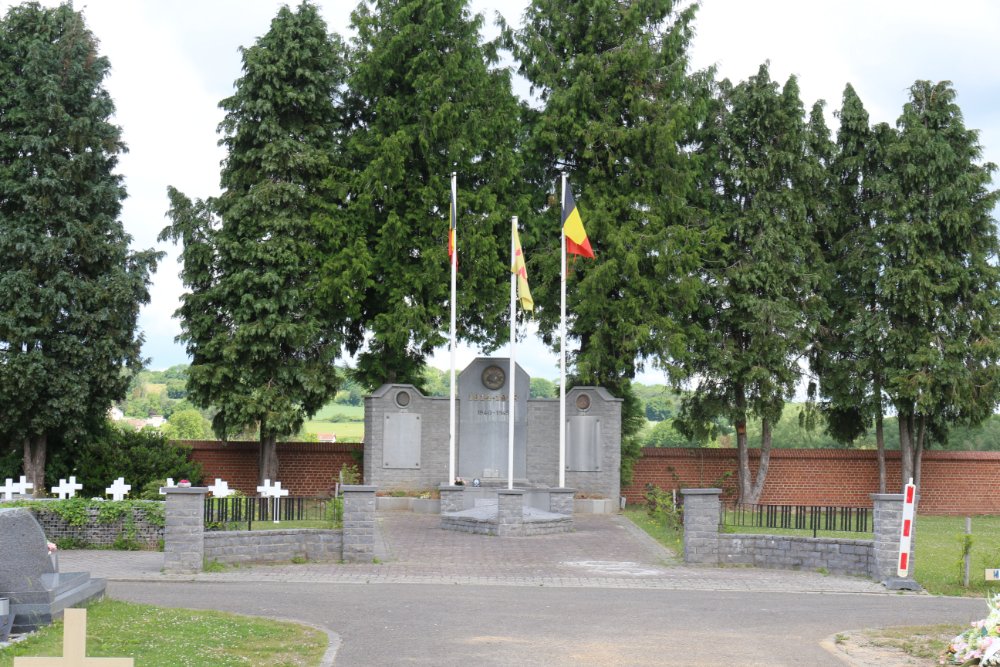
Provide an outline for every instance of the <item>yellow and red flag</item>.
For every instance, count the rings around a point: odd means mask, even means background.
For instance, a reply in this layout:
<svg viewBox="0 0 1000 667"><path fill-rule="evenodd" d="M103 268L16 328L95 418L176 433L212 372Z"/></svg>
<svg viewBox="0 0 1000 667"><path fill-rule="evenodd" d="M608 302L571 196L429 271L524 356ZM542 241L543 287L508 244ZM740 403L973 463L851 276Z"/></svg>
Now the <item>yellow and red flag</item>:
<svg viewBox="0 0 1000 667"><path fill-rule="evenodd" d="M581 217L568 182L566 186L562 212L563 232L566 238L566 254L574 254L590 258L595 258L589 239L583 226Z"/></svg>
<svg viewBox="0 0 1000 667"><path fill-rule="evenodd" d="M457 264L456 232L457 214L457 202L453 195L450 208L450 217L448 241L448 255L450 263Z"/></svg>
<svg viewBox="0 0 1000 667"><path fill-rule="evenodd" d="M530 291L527 278L526 265L517 229L515 226L513 230L514 248L514 257L513 264L511 268L512 273L516 274L517 286L517 299L523 309L527 311L533 311L533 300Z"/></svg>

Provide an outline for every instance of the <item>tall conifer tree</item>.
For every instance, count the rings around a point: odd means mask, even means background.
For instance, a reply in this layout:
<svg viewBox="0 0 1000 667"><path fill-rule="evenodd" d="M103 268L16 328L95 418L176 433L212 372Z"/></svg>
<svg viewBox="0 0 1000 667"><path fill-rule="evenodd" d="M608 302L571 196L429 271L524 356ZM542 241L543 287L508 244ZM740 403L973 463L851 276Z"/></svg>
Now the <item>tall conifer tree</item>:
<svg viewBox="0 0 1000 667"><path fill-rule="evenodd" d="M596 259L572 261L567 290L568 335L579 342L572 382L601 385L625 399L623 477L628 479L630 463L639 453L633 436L644 420L629 382L648 360L679 352L675 314L690 307L697 291L699 254L709 239L696 230L691 204L694 165L684 147L691 142L707 101L706 74L690 75L688 52L697 7L668 0L645 2L534 0L526 11L523 28L513 33L514 53L543 108L529 116L525 181L535 186L532 202L535 213L526 217L526 234L536 249L528 255L540 330L547 343L556 341L560 319L559 172L567 172Z"/></svg>
<svg viewBox="0 0 1000 667"><path fill-rule="evenodd" d="M884 340L886 331L885 310L879 294L878 281L883 265L880 236L884 231L890 201L887 197L886 184L890 174L885 161L886 150L892 143L894 131L883 123L874 128L869 126L869 116L852 86L847 84L840 112L836 154L831 164L832 188L832 215L818 231L830 273L821 293L827 303L827 315L821 322L817 336L818 342L811 360L819 379L828 432L840 442L850 442L866 432L874 422L879 472L879 491L886 492L883 421L885 407L883 395Z"/></svg>
<svg viewBox="0 0 1000 667"><path fill-rule="evenodd" d="M123 398L132 374L141 369L141 336L135 331L140 305L149 301L148 286L158 255L152 251L132 252L119 217L125 191L115 170L119 154L125 150L119 128L110 122L115 107L103 84L110 67L80 14L67 4L50 10L31 3L12 8L0 22L0 447L23 449L25 474L39 495L46 494L45 467L48 444L57 437L68 443L102 426L112 402Z"/></svg>
<svg viewBox="0 0 1000 667"><path fill-rule="evenodd" d="M278 479L276 438L293 434L337 392L338 376L334 365L353 315L351 289L329 290L320 299L317 280L323 263L337 263L341 282L361 281L356 249L364 240L350 235L335 223L339 189L337 164L332 163L340 117L334 103L343 80L344 64L340 41L329 34L315 6L305 1L297 9L281 8L265 35L243 52L243 72L233 96L222 101L226 116L220 127L228 154L221 173L222 194L217 198L194 202L171 187L170 225L161 236L183 242L182 277L189 290L181 299L182 336L192 360L188 384L190 399L199 406L218 408L212 426L220 438L253 427L260 431L259 479Z"/></svg>
<svg viewBox="0 0 1000 667"><path fill-rule="evenodd" d="M348 105L350 121L343 152L352 173L345 215L350 227L368 242L361 254L369 272L363 289L357 294L362 315L349 342L351 353L362 349L355 374L370 389L386 382L408 382L421 387L426 356L446 341L449 313L448 213L451 172L458 173L458 337L490 348L505 337L504 317L509 263L509 218L516 213L518 104L511 91L509 73L497 67L496 46L481 41L482 17L470 14L467 0L365 0L351 16L357 35L351 48Z"/></svg>
<svg viewBox="0 0 1000 667"><path fill-rule="evenodd" d="M887 223L880 239L885 265L879 272L878 290L883 299L886 319L884 389L898 416L903 484L912 476L919 485L922 450L931 442L946 442L948 428L954 424L978 424L994 412L1000 392L1000 277L997 232L992 214L1000 193L990 189L994 164L979 164L982 154L977 132L966 128L950 82L915 81L909 98L897 123L899 138L889 149L891 204L886 210Z"/></svg>
<svg viewBox="0 0 1000 667"><path fill-rule="evenodd" d="M739 502L756 503L760 498L768 469L772 430L801 376L799 362L812 339L813 313L820 305L814 293L823 271L811 221L818 209L808 198L821 193L823 180L818 155L822 142L809 137L795 77L790 78L782 90L771 80L766 64L750 79L734 86L723 80L713 122L709 124L703 147L709 177L703 191L712 195L708 204L711 228L724 242L712 247L702 275L705 285L697 312L687 320L686 340L689 347L683 369L695 384L693 393L684 401L681 419L676 422L688 436L700 435L712 426L712 419L722 415L736 427ZM749 417L761 419L761 436L756 477L752 476L747 428Z"/></svg>

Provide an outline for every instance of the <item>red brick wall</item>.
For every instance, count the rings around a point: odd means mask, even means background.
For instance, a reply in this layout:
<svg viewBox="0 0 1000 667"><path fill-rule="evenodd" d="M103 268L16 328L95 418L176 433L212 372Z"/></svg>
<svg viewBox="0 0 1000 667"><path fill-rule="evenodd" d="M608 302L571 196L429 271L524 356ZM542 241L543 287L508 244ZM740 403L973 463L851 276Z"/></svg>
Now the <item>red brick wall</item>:
<svg viewBox="0 0 1000 667"><path fill-rule="evenodd" d="M872 450L800 450L776 449L772 451L762 499L762 503L870 506L870 494L878 491L877 453ZM924 451L922 466L922 486L920 492L920 511L929 514L973 515L980 514L1000 514L1000 452L966 452ZM735 489L736 449L660 448L645 448L635 467L633 483L622 490L631 503L641 503L646 483L652 483L666 490L693 487L721 486L725 489ZM887 452L887 492L900 492L899 451ZM751 469L756 474L758 458L756 450L751 450Z"/></svg>
<svg viewBox="0 0 1000 667"><path fill-rule="evenodd" d="M870 494L878 491L877 454L871 450L800 450L776 449L772 450L762 503L871 506ZM926 451L923 456L920 511L925 513L963 515L1000 514L1000 452L962 452ZM735 490L736 449L646 448L635 467L633 484L622 489L631 504L641 503L647 481L666 490L716 486ZM343 464L361 466L361 443L285 443L278 443L279 479L292 495L326 496ZM257 492L257 442L189 441L184 443L193 447L192 458L202 464L205 484L212 483L216 477L225 479L231 487L253 496ZM887 491L900 492L899 451L887 452ZM757 452L751 449L751 468L756 474Z"/></svg>
<svg viewBox="0 0 1000 667"><path fill-rule="evenodd" d="M360 459L362 448L361 443L314 443L278 442L277 447L279 466L279 480L292 496L326 496L334 484L342 465L356 465L361 470ZM191 458L203 465L203 482L207 485L213 483L215 478L225 479L231 488L237 489L248 495L255 495L258 482L258 442L183 441L184 445L192 447Z"/></svg>

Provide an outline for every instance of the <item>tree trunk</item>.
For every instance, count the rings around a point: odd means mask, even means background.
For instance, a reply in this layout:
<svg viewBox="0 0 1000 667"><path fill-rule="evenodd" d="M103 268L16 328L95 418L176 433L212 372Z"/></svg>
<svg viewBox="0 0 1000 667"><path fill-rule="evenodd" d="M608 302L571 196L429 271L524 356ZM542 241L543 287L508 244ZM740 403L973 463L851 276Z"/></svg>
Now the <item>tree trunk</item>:
<svg viewBox="0 0 1000 667"><path fill-rule="evenodd" d="M876 416L876 442L877 448L878 478L878 493L882 494L886 494L886 472L885 449L883 422L884 417L880 408Z"/></svg>
<svg viewBox="0 0 1000 667"><path fill-rule="evenodd" d="M915 486L919 489L921 482L921 465L925 439L926 435L926 416L921 416L919 420L919 428L914 448L913 467L913 477Z"/></svg>
<svg viewBox="0 0 1000 667"><path fill-rule="evenodd" d="M47 437L44 433L25 439L23 445L23 465L25 477L33 484L33 493L35 497L42 497L46 496L45 475L45 469L47 446Z"/></svg>
<svg viewBox="0 0 1000 667"><path fill-rule="evenodd" d="M766 419L762 419L761 425L762 429L761 436L760 458L756 478L753 482L750 495L749 504L758 504L762 495L764 484L766 480L769 464L769 456L772 443L772 426L770 421Z"/></svg>
<svg viewBox="0 0 1000 667"><path fill-rule="evenodd" d="M902 481L898 487L898 492L902 492L902 488L913 475L914 468L913 451L912 415L908 414L898 414L898 420L900 440L901 477Z"/></svg>
<svg viewBox="0 0 1000 667"><path fill-rule="evenodd" d="M746 426L746 421L744 419L736 422L735 426L736 430L736 439L738 454L737 479L738 492L737 503L742 504L750 503L751 492L749 459Z"/></svg>
<svg viewBox="0 0 1000 667"><path fill-rule="evenodd" d="M735 390L735 401L739 416L735 419L735 424L738 459L737 472L738 504L745 504L750 502L751 492L749 458L746 426L744 389L742 385L736 385Z"/></svg>
<svg viewBox="0 0 1000 667"><path fill-rule="evenodd" d="M273 433L268 435L262 430L260 437L259 458L258 466L259 468L259 484L262 486L265 480L270 480L272 484L278 480L279 467L278 466L278 459L276 451L276 437Z"/></svg>

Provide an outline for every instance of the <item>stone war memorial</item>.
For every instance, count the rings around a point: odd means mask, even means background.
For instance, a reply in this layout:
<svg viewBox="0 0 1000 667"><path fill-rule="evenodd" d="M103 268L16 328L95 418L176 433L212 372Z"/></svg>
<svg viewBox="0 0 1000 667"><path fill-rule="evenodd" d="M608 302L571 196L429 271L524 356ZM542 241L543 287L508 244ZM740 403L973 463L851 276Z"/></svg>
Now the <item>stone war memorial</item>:
<svg viewBox="0 0 1000 667"><path fill-rule="evenodd" d="M508 358L477 358L457 378L455 460L456 476L463 484L450 479L450 398L425 396L410 384L385 384L365 399L364 480L384 491L416 491L440 488L442 527L472 532L517 535L570 530L574 494L606 498L617 508L620 491L621 401L599 387L576 387L566 392L566 443L563 486L559 484L559 399L529 399L530 377L519 365L510 379ZM511 406L514 410L513 489L508 489L509 469L508 423ZM507 525L498 516L505 507L515 516Z"/></svg>

